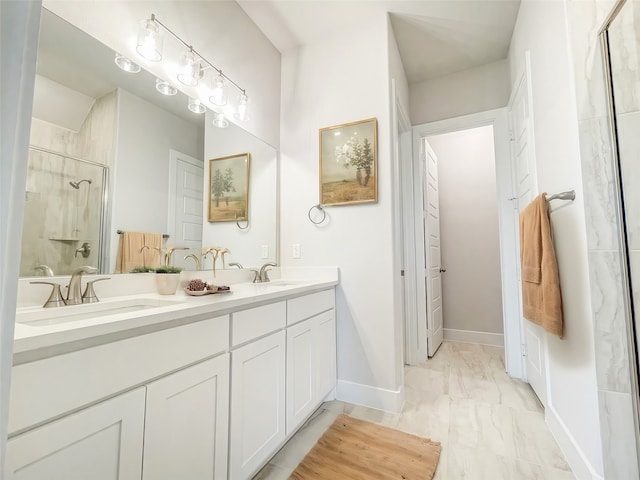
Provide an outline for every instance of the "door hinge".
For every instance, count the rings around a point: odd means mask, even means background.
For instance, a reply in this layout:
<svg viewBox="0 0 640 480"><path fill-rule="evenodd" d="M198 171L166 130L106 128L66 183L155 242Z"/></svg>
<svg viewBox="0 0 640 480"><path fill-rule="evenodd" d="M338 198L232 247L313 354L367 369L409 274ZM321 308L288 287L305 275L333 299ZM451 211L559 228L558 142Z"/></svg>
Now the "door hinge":
<svg viewBox="0 0 640 480"><path fill-rule="evenodd" d="M521 344L521 352L523 357L526 357L527 355L527 351L526 344L522 343L524 344Z"/></svg>
<svg viewBox="0 0 640 480"><path fill-rule="evenodd" d="M400 274L402 278L403 277L405 276L405 270L401 270Z"/></svg>

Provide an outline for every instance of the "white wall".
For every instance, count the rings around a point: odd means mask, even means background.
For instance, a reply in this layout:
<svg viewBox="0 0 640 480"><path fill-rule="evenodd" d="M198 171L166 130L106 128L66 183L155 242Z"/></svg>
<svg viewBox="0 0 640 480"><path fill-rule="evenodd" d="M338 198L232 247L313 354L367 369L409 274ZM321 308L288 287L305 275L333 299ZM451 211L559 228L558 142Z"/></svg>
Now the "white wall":
<svg viewBox="0 0 640 480"><path fill-rule="evenodd" d="M569 204L553 202L551 218L560 275L565 323L565 338L561 340L554 336L546 336L549 404L546 412L547 422L560 444L575 474L580 478L586 478L587 472L602 475L602 462L595 367L593 330L587 257L586 233L578 132L578 122L574 88L572 59L569 54L568 35L564 2L559 0L543 2L528 0L521 5L509 53L512 82L523 68L526 49L531 51L533 111L538 185L540 192L554 193L574 189L577 195L576 200Z"/></svg>
<svg viewBox="0 0 640 480"><path fill-rule="evenodd" d="M393 238L392 171L390 145L389 65L386 56L388 45L386 14L381 13L365 25L354 25L346 32L284 53L282 57L281 191L281 261L284 266L306 265L310 266L335 265L340 266L340 285L337 292L338 342L338 396L345 400L398 411L402 401L401 384L396 363L398 358L394 317L395 310L393 294ZM326 208L328 220L320 226L313 225L307 217L308 209L319 202L318 184L319 158L318 129L373 117L378 119L378 203ZM301 259L291 259L291 244L301 244Z"/></svg>
<svg viewBox="0 0 640 480"><path fill-rule="evenodd" d="M205 91L204 98L210 97L207 88L191 89L174 80L175 66L182 52L182 46L166 33L164 42L165 58L170 61L158 63L147 62L135 52L139 22L153 14L233 80L245 89L250 100L251 119L240 126L277 147L279 140L280 94L280 55L278 51L236 3L229 1L204 2L195 0L169 1L158 0L146 1L135 0L93 1L45 0L44 6L115 50L130 57L156 75L168 79L183 92L195 96L198 91ZM231 88L229 94L231 102Z"/></svg>
<svg viewBox="0 0 640 480"><path fill-rule="evenodd" d="M411 103L410 116L412 124L416 125L507 106L510 91L509 68L509 60L501 60L489 64L427 81L410 85L410 92Z"/></svg>
<svg viewBox="0 0 640 480"><path fill-rule="evenodd" d="M204 130L122 89L118 89L118 103L116 156L111 174L113 185L109 267L107 271L114 272L118 241L117 230L166 233L168 229L169 158L171 149L203 160Z"/></svg>
<svg viewBox="0 0 640 480"><path fill-rule="evenodd" d="M267 262L275 262L277 253L276 237L277 221L276 205L277 195L277 152L273 147L234 125L221 129L213 126L211 122L212 116L208 112L205 124L204 202L203 207L203 248L221 246L228 248L232 252L224 257L226 262L239 262L246 268L250 266L259 266ZM245 229L240 230L235 222L208 223L208 199L210 172L210 159L250 152L249 195L249 226ZM210 254L203 264L204 270L212 267L212 259ZM262 248L267 245L268 257L262 259ZM247 222L241 221L240 226L245 227ZM221 263L217 262L217 268L221 268Z"/></svg>
<svg viewBox="0 0 640 480"><path fill-rule="evenodd" d="M443 275L443 312L445 329L502 334L503 328L497 195L493 127L487 126L427 137L438 159L441 248L442 266L447 270Z"/></svg>

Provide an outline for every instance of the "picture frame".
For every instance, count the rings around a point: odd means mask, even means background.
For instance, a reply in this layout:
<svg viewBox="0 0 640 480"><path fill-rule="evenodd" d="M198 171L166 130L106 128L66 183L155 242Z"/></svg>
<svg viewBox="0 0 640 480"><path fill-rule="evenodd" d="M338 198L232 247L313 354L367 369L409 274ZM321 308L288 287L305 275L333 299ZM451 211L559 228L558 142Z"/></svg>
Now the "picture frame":
<svg viewBox="0 0 640 480"><path fill-rule="evenodd" d="M378 164L377 153L377 118L371 118L364 120L323 128L319 132L320 156L320 204L324 206L331 205L347 205L377 202L377 168Z"/></svg>
<svg viewBox="0 0 640 480"><path fill-rule="evenodd" d="M208 217L208 222L236 222L240 220L249 221L249 191L250 153L243 153L209 160Z"/></svg>

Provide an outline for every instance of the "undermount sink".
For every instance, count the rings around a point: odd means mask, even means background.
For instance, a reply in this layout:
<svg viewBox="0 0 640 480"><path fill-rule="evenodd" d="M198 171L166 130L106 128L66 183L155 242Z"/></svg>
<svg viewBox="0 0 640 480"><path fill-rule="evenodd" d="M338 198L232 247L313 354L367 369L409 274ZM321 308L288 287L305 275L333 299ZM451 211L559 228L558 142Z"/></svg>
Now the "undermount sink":
<svg viewBox="0 0 640 480"><path fill-rule="evenodd" d="M123 300L102 302L52 308L45 308L26 311L16 313L16 323L33 327L55 325L101 317L141 311L176 305L184 302L179 301L148 298L133 298Z"/></svg>

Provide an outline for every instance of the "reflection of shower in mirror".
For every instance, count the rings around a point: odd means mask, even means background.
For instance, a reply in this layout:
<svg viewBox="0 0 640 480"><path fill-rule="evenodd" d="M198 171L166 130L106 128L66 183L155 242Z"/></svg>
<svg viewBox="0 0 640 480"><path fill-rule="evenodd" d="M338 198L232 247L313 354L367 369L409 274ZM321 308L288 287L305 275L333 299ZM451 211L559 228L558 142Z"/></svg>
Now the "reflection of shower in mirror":
<svg viewBox="0 0 640 480"><path fill-rule="evenodd" d="M70 181L69 183L74 189L78 189L81 187L79 187L81 183L86 182L89 184L90 184L93 182L89 179L81 179L83 180L75 181Z"/></svg>

